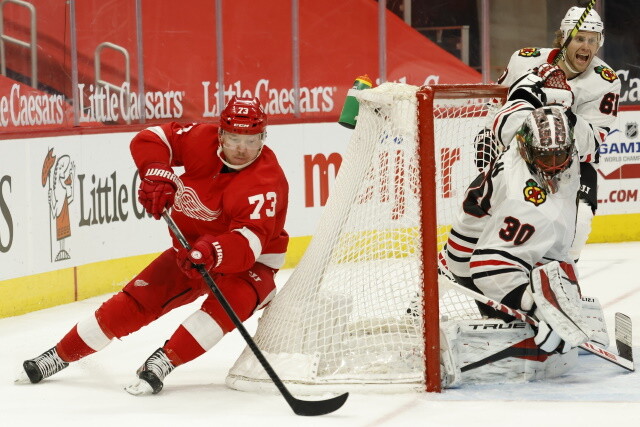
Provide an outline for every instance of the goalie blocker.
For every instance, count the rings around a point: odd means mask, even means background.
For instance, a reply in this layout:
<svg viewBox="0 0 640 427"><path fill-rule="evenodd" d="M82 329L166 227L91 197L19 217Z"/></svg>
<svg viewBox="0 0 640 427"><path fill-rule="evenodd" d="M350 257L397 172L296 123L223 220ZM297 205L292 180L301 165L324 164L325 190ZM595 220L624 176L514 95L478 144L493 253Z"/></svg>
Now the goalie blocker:
<svg viewBox="0 0 640 427"><path fill-rule="evenodd" d="M518 320L509 322L499 319L442 321L441 326L441 363L443 387L451 387L463 383L492 383L542 380L559 376L573 368L577 362L578 351L577 346L589 340L606 347L610 344L602 309L597 299L592 297L580 298L576 286L562 270L557 261L536 268L532 271L530 284L525 292L535 303L532 309L543 327L534 328L527 323ZM560 338L549 352L545 344L551 342L549 335L555 334Z"/></svg>

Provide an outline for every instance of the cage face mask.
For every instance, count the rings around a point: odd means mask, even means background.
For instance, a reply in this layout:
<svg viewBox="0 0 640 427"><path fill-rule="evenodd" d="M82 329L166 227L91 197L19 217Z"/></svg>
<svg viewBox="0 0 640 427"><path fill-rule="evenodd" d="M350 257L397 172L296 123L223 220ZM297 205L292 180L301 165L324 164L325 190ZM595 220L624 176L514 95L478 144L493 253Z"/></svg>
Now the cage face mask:
<svg viewBox="0 0 640 427"><path fill-rule="evenodd" d="M516 132L516 137L520 154L527 164L531 172L538 177L541 185L545 187L548 192L555 193L562 173L571 165L575 147L573 136L573 131L570 127L566 116L561 107L542 107L531 112L520 129Z"/></svg>

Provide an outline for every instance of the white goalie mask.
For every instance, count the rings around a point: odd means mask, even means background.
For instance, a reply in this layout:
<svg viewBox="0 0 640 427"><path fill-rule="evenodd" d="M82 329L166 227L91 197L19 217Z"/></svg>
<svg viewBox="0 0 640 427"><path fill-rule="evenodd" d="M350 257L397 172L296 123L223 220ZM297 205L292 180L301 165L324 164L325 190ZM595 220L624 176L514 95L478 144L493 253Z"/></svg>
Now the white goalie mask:
<svg viewBox="0 0 640 427"><path fill-rule="evenodd" d="M579 31L584 31L599 33L599 46L602 47L604 40L604 26L600 16L596 11L592 9L587 16L579 28ZM563 42L565 41L578 22L585 10L585 8L574 6L569 9L561 22L560 29L562 32L563 38Z"/></svg>
<svg viewBox="0 0 640 427"><path fill-rule="evenodd" d="M541 186L551 193L556 193L563 172L572 164L575 151L573 132L561 107L549 106L535 109L528 115L520 129L516 132L516 138L520 154L527 164L531 173L537 177Z"/></svg>

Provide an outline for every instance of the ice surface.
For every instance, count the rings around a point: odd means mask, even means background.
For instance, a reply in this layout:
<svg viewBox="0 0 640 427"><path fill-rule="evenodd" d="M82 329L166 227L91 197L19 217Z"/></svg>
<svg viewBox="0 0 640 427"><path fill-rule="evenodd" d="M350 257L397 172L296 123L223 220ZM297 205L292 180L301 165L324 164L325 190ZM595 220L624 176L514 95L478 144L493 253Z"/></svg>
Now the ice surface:
<svg viewBox="0 0 640 427"><path fill-rule="evenodd" d="M636 425L640 408L640 374L628 372L593 355L580 355L578 367L565 376L550 381L508 385L466 386L439 394L352 394L344 407L333 414L304 420L294 414L280 395L262 395L231 390L224 385L226 373L244 347L244 342L237 332L231 334L204 356L175 370L166 380L164 389L159 395L140 397L129 396L122 388L135 377L135 369L167 339L176 327L198 306L198 302L178 309L151 325L120 341L114 341L104 350L81 361L37 385L14 385L13 380L23 360L33 357L50 348L78 321L91 314L108 295L0 320L0 426L81 426L85 427L164 426L338 426L484 426L534 424L553 426L616 424ZM583 294L599 297L612 335L614 314L618 311L628 314L634 323L634 352L637 358L640 342L640 242L587 245L579 264ZM245 324L252 334L257 320L253 319ZM282 271L280 284L290 272Z"/></svg>

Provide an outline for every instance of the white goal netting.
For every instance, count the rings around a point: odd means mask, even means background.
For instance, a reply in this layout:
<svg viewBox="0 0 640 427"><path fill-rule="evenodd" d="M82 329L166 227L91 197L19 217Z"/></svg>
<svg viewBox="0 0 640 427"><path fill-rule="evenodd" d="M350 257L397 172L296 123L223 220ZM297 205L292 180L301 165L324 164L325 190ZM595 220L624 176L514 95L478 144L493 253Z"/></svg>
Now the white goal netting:
<svg viewBox="0 0 640 427"><path fill-rule="evenodd" d="M422 314L423 301L420 169L416 86L386 83L374 89L349 92L358 98L360 106L357 124L317 229L304 256L285 285L261 316L254 339L279 376L292 391L308 394L359 389L366 391L424 390L425 372L423 328L439 325L424 325ZM449 225L467 186L476 175L474 138L486 121L488 99L480 98L441 100L430 114L435 115L436 185L438 236L438 249L444 244ZM276 390L269 378L248 347L229 372L227 383L230 387L245 390ZM478 316L475 304L460 294L440 289L440 318L474 318Z"/></svg>

